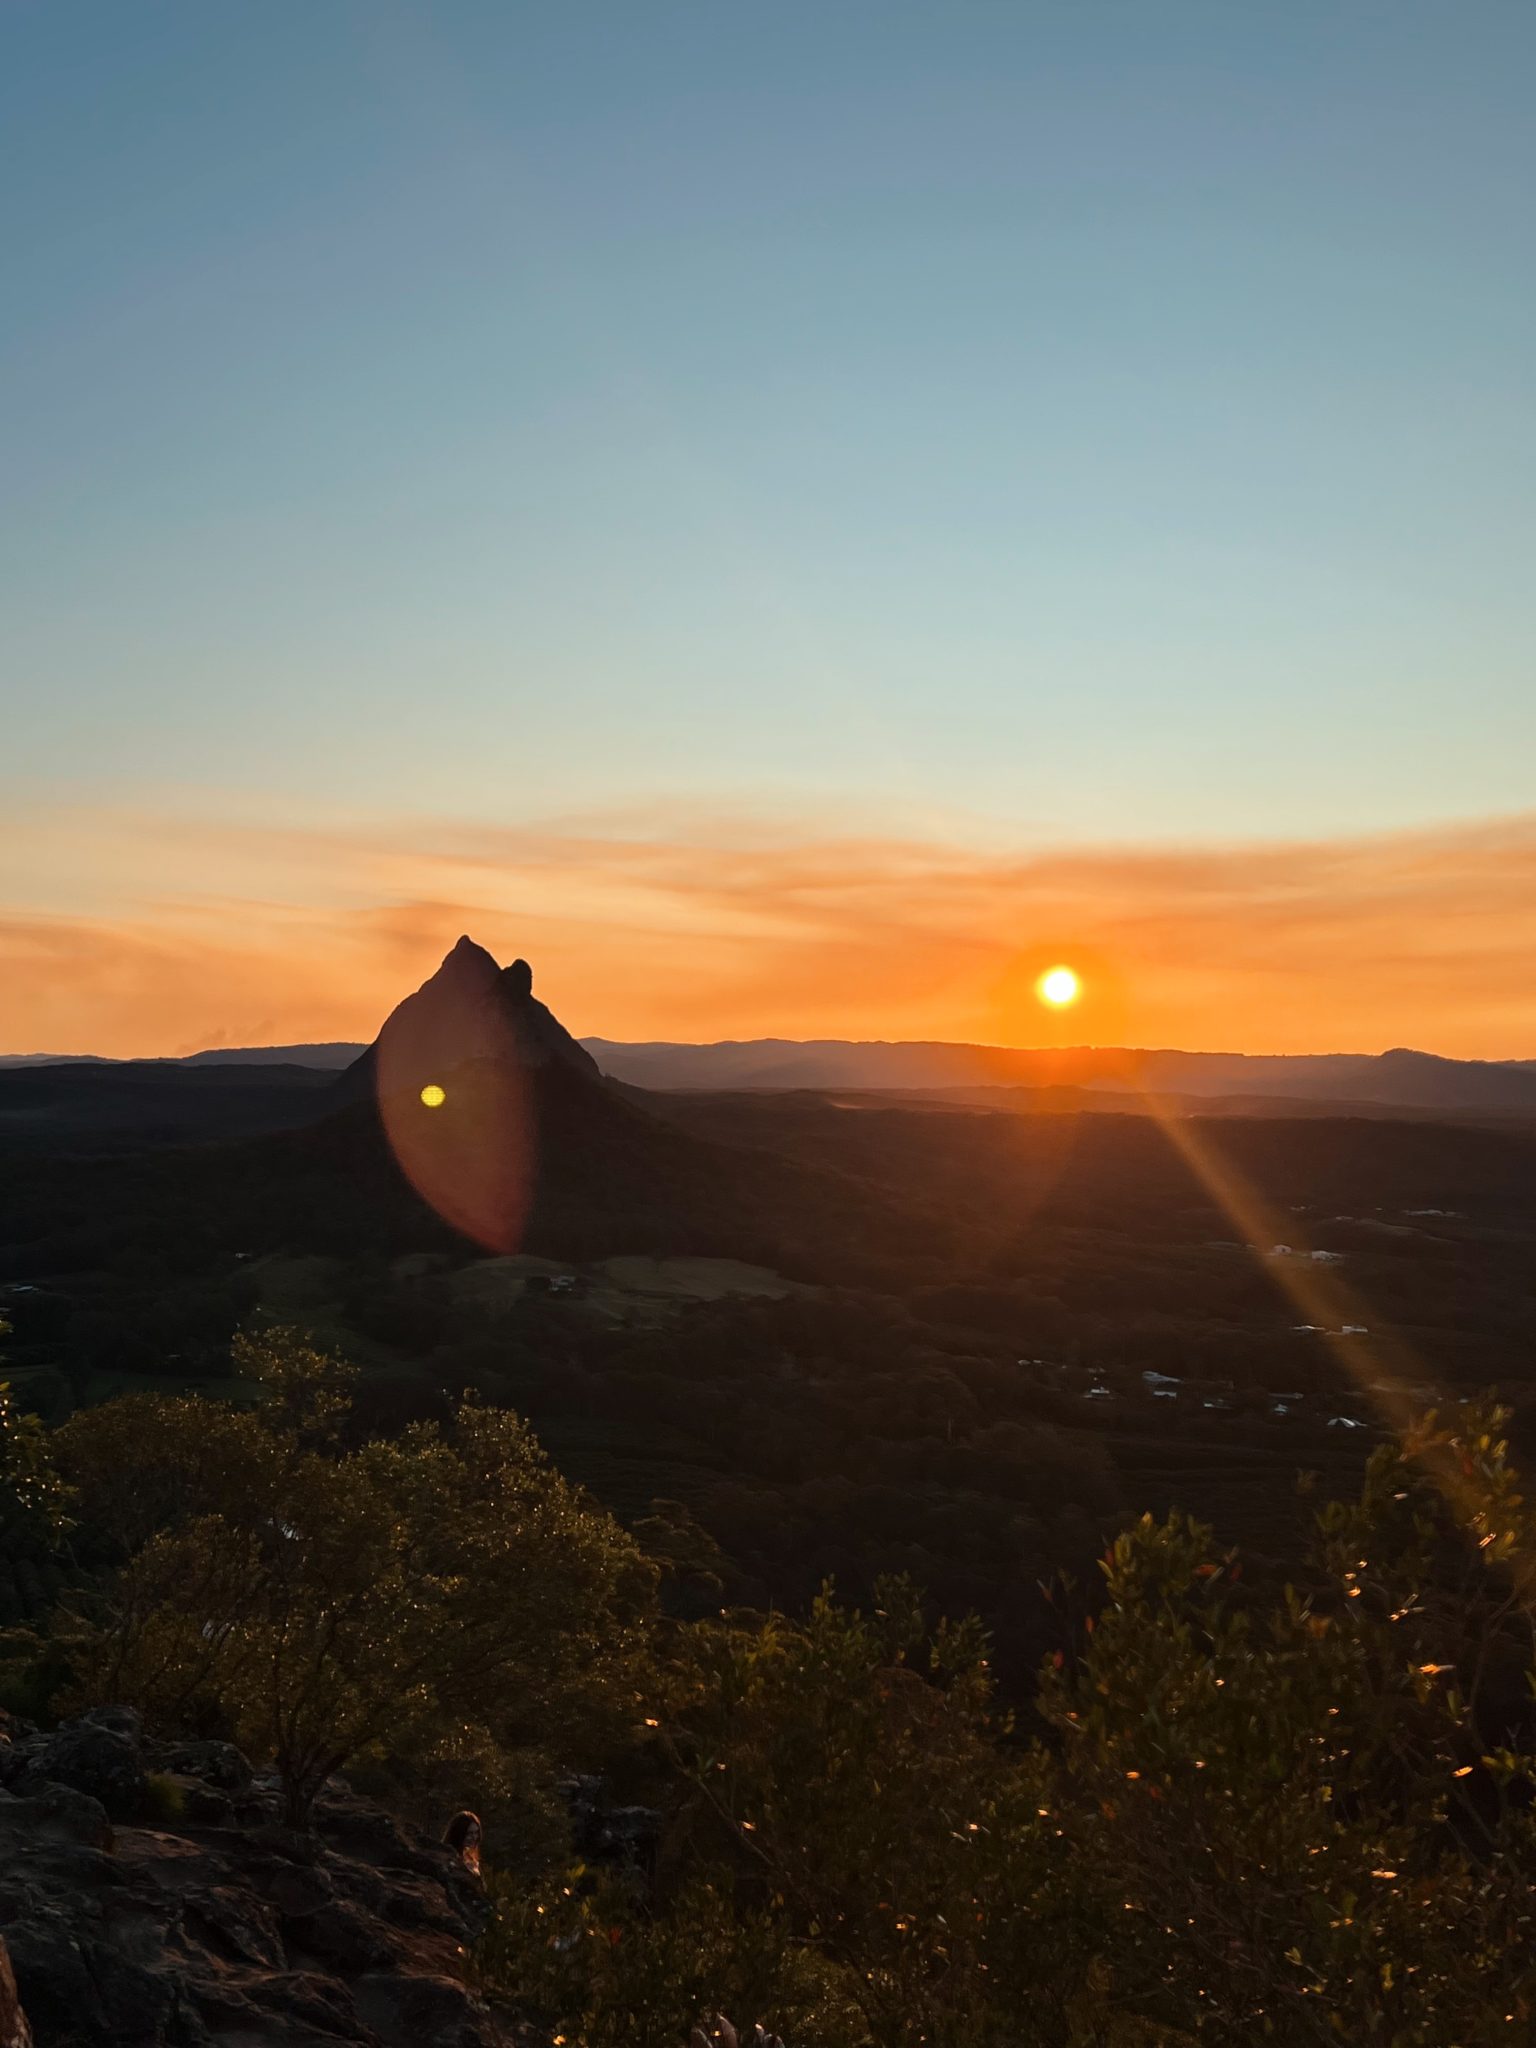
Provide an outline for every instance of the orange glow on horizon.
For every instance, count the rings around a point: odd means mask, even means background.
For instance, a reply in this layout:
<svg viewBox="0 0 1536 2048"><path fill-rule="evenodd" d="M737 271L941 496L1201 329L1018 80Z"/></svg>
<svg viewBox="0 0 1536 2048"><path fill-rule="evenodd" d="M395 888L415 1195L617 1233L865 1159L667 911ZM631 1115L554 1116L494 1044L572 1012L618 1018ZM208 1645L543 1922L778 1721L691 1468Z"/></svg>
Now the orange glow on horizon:
<svg viewBox="0 0 1536 2048"><path fill-rule="evenodd" d="M572 1032L623 1039L874 1038L1040 1046L1052 1018L1098 1045L1266 1053L1378 1052L1401 1044L1460 1058L1515 1059L1536 1056L1536 813L1496 824L1345 840L1200 848L1066 847L1002 854L917 838L819 837L676 817L523 828L416 819L322 829L41 807L0 820L9 876L61 875L57 901L12 891L0 908L1 1051L166 1056L208 1048L365 1040L467 930L501 959L530 958L544 999ZM1052 1004L1036 984L1070 962L1078 1000Z"/></svg>

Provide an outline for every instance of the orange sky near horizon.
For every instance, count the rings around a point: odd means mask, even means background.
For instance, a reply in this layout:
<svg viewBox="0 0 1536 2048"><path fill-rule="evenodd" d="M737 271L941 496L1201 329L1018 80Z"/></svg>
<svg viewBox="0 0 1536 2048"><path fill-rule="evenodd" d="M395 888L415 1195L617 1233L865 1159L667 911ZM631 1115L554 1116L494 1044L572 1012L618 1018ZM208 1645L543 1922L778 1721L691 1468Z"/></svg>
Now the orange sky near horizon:
<svg viewBox="0 0 1536 2048"><path fill-rule="evenodd" d="M513 828L418 820L400 826L347 821L330 828L41 807L9 815L0 831L11 887L0 909L0 1050L152 1055L231 1045L365 1038L465 930L504 960L520 952L534 963L537 990L574 1032L618 1038L830 1037L937 1038L1016 1044L1114 1043L1259 1052L1374 1051L1402 1043L1466 1058L1536 1057L1536 818L1346 840L1189 847L1062 847L1011 854L914 836L819 837L803 830L662 817ZM1053 1016L1034 998L1035 977L1060 960L1083 975L1083 1000ZM28 900L26 875L48 874L49 898Z"/></svg>

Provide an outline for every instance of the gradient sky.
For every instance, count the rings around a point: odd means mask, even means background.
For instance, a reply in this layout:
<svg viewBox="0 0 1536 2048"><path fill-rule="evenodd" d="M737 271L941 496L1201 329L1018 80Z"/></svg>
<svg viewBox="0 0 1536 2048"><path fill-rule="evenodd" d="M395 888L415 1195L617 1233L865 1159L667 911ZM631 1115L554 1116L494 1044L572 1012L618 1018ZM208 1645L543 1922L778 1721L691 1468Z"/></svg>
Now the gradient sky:
<svg viewBox="0 0 1536 2048"><path fill-rule="evenodd" d="M461 928L535 958L542 990L576 1029L628 1035L1043 1035L1024 986L1032 962L1061 953L1090 970L1079 1035L1281 1050L1418 1044L1486 1056L1536 1054L1536 123L1536 8L1471 0L787 4L480 0L10 0L0 17L5 317L0 323L0 579L5 705L0 762L0 1049L167 1051L202 1042L367 1034Z"/></svg>

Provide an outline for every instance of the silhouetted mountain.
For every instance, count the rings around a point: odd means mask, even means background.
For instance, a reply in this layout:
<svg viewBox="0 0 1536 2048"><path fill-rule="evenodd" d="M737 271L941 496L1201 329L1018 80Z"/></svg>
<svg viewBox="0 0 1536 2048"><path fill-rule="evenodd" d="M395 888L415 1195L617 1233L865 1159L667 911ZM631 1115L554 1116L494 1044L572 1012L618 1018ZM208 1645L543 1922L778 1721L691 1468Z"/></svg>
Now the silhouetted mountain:
<svg viewBox="0 0 1536 2048"><path fill-rule="evenodd" d="M504 968L465 936L426 983L392 1012L375 1042L329 1092L349 1110L287 1141L282 1149L303 1164L303 1200L329 1160L411 1230L397 1204L400 1178L461 1234L492 1250L532 1249L581 1257L622 1250L718 1252L804 1266L808 1244L821 1261L843 1248L879 1240L911 1248L926 1228L911 1215L823 1169L733 1149L679 1130L652 1114L643 1095L606 1079L591 1056L533 994L531 968L521 959ZM381 1171L380 1135L393 1153L397 1174Z"/></svg>
<svg viewBox="0 0 1536 2048"><path fill-rule="evenodd" d="M383 1096L403 1089L415 1094L467 1061L507 1062L529 1072L560 1064L598 1083L602 1077L597 1063L532 993L532 968L521 958L502 969L488 951L463 935L430 978L390 1014L373 1044L346 1069L341 1091L352 1098L376 1090Z"/></svg>
<svg viewBox="0 0 1536 2048"><path fill-rule="evenodd" d="M0 1203L0 1242L12 1215L30 1229L52 1225L54 1182L68 1212L145 1218L155 1237L249 1253L286 1248L356 1255L450 1247L455 1236L496 1252L522 1249L577 1259L627 1252L719 1254L832 1278L843 1259L870 1256L885 1266L946 1239L946 1225L915 1190L911 1202L860 1186L830 1168L732 1147L653 1115L642 1092L610 1081L532 991L532 970L521 960L505 968L464 937L429 980L390 1014L373 1045L340 1076L293 1068L74 1066L0 1075L0 1140L41 1155L22 1204ZM132 1159L69 1160L69 1152L124 1152L136 1102L147 1112ZM195 1137L225 1138L254 1127L266 1133L240 1144L187 1145ZM237 1120L218 1114L225 1101L242 1105Z"/></svg>

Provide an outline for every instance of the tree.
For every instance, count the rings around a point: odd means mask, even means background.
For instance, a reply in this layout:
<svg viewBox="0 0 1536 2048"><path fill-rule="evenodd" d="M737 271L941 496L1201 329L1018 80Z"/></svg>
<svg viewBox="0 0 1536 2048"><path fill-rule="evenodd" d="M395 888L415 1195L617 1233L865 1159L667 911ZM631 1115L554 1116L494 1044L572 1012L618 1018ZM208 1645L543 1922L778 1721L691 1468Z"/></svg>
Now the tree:
<svg viewBox="0 0 1536 2048"><path fill-rule="evenodd" d="M569 1710L597 1707L620 1678L650 1596L652 1575L622 1531L557 1474L516 1416L465 1405L446 1428L416 1424L396 1440L347 1444L348 1377L296 1339L281 1335L244 1347L237 1369L266 1383L268 1401L246 1412L197 1398L134 1397L75 1418L61 1433L61 1453L121 1557L100 1605L77 1639L84 1697L127 1699L170 1728L214 1713L245 1746L272 1759L283 1781L288 1823L302 1826L327 1778L361 1756L421 1752L472 1724L506 1745L538 1740ZM144 1473L144 1487L123 1484L123 1473Z"/></svg>
<svg viewBox="0 0 1536 2048"><path fill-rule="evenodd" d="M1536 1836L1531 1821L1529 1556L1536 1528L1509 1466L1500 1410L1470 1410L1377 1451L1358 1503L1325 1507L1305 1588L1250 1594L1238 1559L1187 1519L1145 1520L1115 1542L1104 1562L1107 1601L1080 1654L1045 1675L1040 1704L1059 1745L1047 1803L1063 1861L1056 1892L1095 1935L1097 1973L1118 2007L1216 2042L1332 2043L1345 2034L1415 2048L1521 2039L1536 2015ZM1494 1705L1486 1683L1491 1668L1522 1679Z"/></svg>
<svg viewBox="0 0 1536 2048"><path fill-rule="evenodd" d="M985 2041L988 2017L1032 1945L1021 1938L1008 1959L992 1955L987 1894L996 1888L999 1860L1028 1852L1027 1784L1000 1746L1010 1722L994 1700L985 1635L973 1620L927 1629L917 1591L903 1579L878 1584L873 1612L859 1614L824 1590L802 1625L773 1617L757 1628L724 1628L697 1646L701 1668L692 1699L685 1689L661 1735L689 1782L685 1822L696 1840L712 1842L742 1904L775 1914L794 1943L813 1949L831 1966L874 2040Z"/></svg>
<svg viewBox="0 0 1536 2048"><path fill-rule="evenodd" d="M672 1773L658 1891L568 1876L533 1898L502 1898L497 1937L505 1985L562 1978L550 2015L583 2048L661 2047L711 2003L817 2048L1250 2048L1302 2048L1352 2037L1388 2048L1478 2048L1531 2036L1536 2016L1536 1755L1532 1754L1530 1579L1536 1521L1509 1464L1499 1411L1471 1409L1378 1451L1359 1500L1322 1509L1313 1557L1297 1586L1251 1585L1238 1558L1187 1517L1145 1518L1116 1539L1103 1561L1104 1597L1041 1672L1034 1735L1026 1739L997 1711L975 1625L926 1631L911 1588L886 1584L871 1615L822 1597L807 1619L739 1617L678 1632L675 1672L651 1738Z"/></svg>
<svg viewBox="0 0 1536 2048"><path fill-rule="evenodd" d="M63 1537L70 1525L71 1491L58 1472L47 1428L39 1416L17 1408L8 1383L0 1379L0 1542L7 1550L38 1545L50 1547ZM6 1333L0 1322L0 1337Z"/></svg>
<svg viewBox="0 0 1536 2048"><path fill-rule="evenodd" d="M48 1431L39 1415L19 1409L6 1382L0 1379L0 1632L0 1697L10 1709L28 1713L37 1703L34 1681L42 1674L43 1654L37 1626L53 1608L67 1577L67 1543L72 1526L73 1493L59 1472ZM0 1319L0 1341L9 1334L9 1326Z"/></svg>
<svg viewBox="0 0 1536 2048"><path fill-rule="evenodd" d="M498 1922L483 1961L509 1991L537 1984L550 2025L587 2048L665 2048L706 2012L722 2009L810 2048L856 2048L867 2043L997 2044L1067 2039L1059 1985L1067 1958L1012 1909L1013 1894L1040 1886L1040 1846L1030 1764L1008 1753L1008 1720L994 1702L983 1635L973 1622L929 1631L910 1584L883 1582L876 1612L862 1614L823 1592L807 1619L738 1616L673 1632L674 1660L654 1706L653 1760L670 1778L659 1887L568 1872L532 1896L499 1886Z"/></svg>

